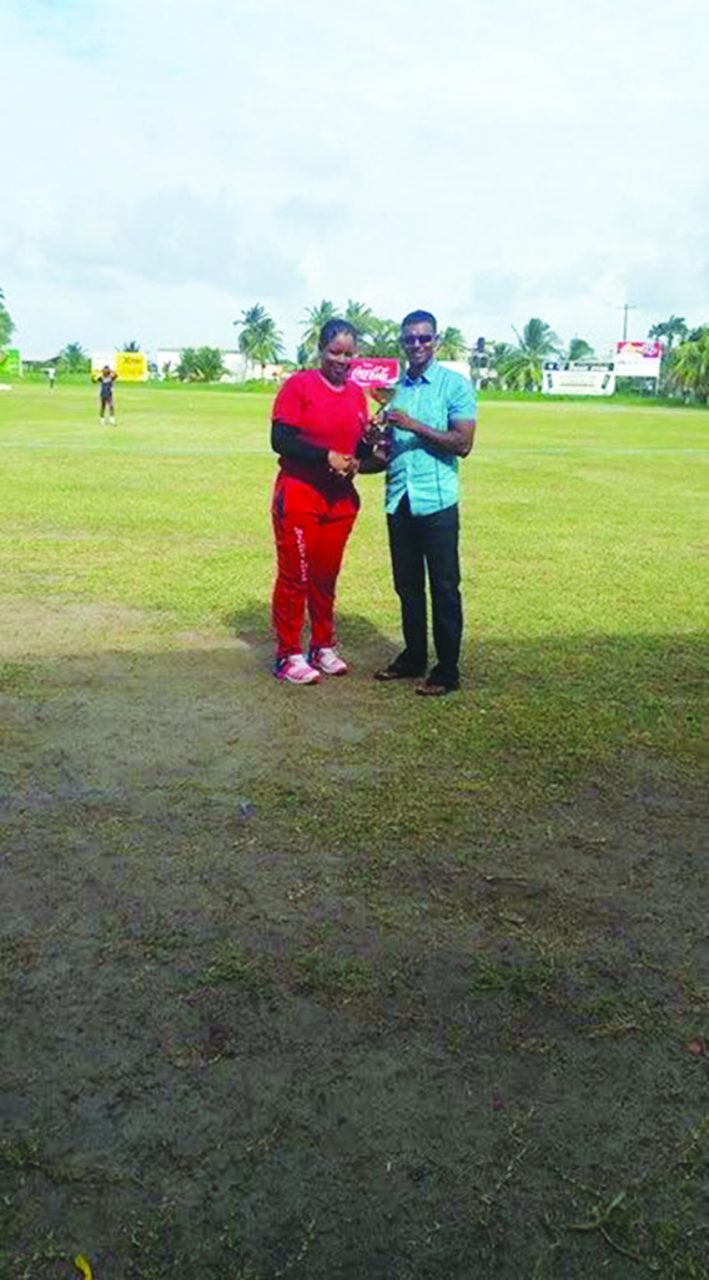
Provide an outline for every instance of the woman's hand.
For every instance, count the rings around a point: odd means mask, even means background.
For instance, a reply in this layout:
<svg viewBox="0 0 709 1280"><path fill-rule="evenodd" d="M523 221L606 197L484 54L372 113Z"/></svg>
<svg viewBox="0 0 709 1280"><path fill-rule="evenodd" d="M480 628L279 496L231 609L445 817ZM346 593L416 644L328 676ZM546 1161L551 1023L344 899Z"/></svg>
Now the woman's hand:
<svg viewBox="0 0 709 1280"><path fill-rule="evenodd" d="M351 455L345 455L333 450L329 450L327 460L330 471L334 474L344 479L349 478L356 474L358 468L358 464L355 458Z"/></svg>

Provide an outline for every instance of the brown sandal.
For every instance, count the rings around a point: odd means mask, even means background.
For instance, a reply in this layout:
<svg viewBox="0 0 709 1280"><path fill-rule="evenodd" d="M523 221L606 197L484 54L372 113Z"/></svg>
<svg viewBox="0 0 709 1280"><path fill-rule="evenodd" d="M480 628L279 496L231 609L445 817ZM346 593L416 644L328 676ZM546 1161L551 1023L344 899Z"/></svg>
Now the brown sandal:
<svg viewBox="0 0 709 1280"><path fill-rule="evenodd" d="M427 697L440 697L459 691L457 686L442 685L434 682L425 682L418 686L415 691L417 695Z"/></svg>
<svg viewBox="0 0 709 1280"><path fill-rule="evenodd" d="M374 679L380 682L388 682L398 680L408 680L420 678L422 672L418 671L411 671L393 666L389 666L374 673Z"/></svg>

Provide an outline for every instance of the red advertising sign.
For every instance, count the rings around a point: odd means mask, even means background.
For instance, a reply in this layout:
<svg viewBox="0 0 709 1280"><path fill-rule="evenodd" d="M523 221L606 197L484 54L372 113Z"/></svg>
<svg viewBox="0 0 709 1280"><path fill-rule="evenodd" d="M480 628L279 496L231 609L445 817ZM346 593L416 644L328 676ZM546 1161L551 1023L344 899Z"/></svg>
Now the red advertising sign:
<svg viewBox="0 0 709 1280"><path fill-rule="evenodd" d="M365 391L373 392L378 389L391 388L395 385L399 375L399 361L395 358L357 357L351 361L349 376Z"/></svg>
<svg viewBox="0 0 709 1280"><path fill-rule="evenodd" d="M652 340L642 341L626 341L616 342L615 371L617 376L624 377L659 377L660 365L664 350L661 342Z"/></svg>
<svg viewBox="0 0 709 1280"><path fill-rule="evenodd" d="M663 348L661 342L653 340L647 341L620 341L616 343L616 350L618 354L631 359L635 358L654 359L662 358Z"/></svg>

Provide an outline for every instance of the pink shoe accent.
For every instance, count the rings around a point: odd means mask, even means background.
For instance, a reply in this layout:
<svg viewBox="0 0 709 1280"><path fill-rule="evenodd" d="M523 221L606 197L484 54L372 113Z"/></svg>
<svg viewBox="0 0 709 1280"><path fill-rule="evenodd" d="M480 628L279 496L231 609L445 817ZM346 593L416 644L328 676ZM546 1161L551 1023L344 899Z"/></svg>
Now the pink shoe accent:
<svg viewBox="0 0 709 1280"><path fill-rule="evenodd" d="M328 676L341 676L347 674L348 667L345 661L340 657L335 649L331 647L322 647L310 651L309 660L312 666Z"/></svg>
<svg viewBox="0 0 709 1280"><path fill-rule="evenodd" d="M295 654L277 661L273 672L277 678L291 683L304 685L318 683L320 679L318 671L308 663L302 654Z"/></svg>

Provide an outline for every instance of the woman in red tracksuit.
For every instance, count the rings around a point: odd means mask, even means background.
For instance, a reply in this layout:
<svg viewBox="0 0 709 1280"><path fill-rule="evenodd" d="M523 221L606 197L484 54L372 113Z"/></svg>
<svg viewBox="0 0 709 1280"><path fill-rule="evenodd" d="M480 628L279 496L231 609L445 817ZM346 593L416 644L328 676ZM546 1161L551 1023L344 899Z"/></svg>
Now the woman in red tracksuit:
<svg viewBox="0 0 709 1280"><path fill-rule="evenodd" d="M277 642L275 676L295 684L316 684L322 675L345 675L348 667L337 652L333 615L336 584L345 547L359 508L359 499L353 484L360 458L371 452L363 440L369 416L364 392L347 377L356 348L357 331L344 320L333 319L323 326L319 339L320 368L301 371L289 377L279 392L273 407L271 443L281 460L273 494L272 513L277 553L277 575L273 597L273 624ZM310 619L311 635L307 658L303 653L301 639L306 603Z"/></svg>

